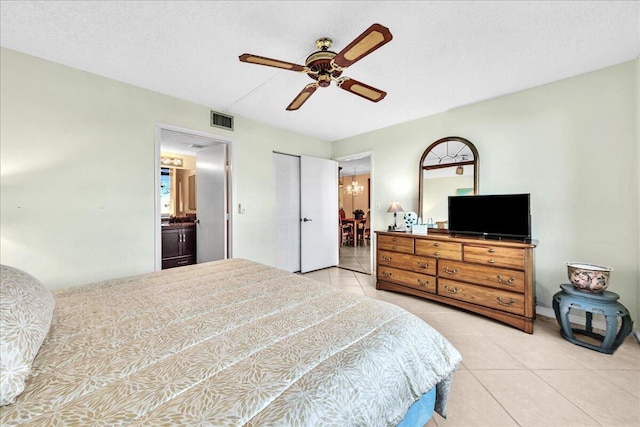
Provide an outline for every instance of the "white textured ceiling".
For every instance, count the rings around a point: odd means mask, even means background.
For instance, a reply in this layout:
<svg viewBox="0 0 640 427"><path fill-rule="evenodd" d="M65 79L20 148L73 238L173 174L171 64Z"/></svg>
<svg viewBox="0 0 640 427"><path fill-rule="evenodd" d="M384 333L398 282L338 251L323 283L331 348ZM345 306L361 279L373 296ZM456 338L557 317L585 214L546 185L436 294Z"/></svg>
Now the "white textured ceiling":
<svg viewBox="0 0 640 427"><path fill-rule="evenodd" d="M239 115L328 141L337 140L635 59L640 53L640 1L493 1L410 1L337 1L333 2L277 1L0 1L0 44L4 47L207 106L216 111ZM315 48L315 39L326 36L333 39L336 53L375 21L389 28L394 40L347 69L343 74L388 92L387 98L376 104L334 87L319 89L299 111L289 112L284 109L310 80L305 74L239 62L239 54L250 53L300 64Z"/></svg>

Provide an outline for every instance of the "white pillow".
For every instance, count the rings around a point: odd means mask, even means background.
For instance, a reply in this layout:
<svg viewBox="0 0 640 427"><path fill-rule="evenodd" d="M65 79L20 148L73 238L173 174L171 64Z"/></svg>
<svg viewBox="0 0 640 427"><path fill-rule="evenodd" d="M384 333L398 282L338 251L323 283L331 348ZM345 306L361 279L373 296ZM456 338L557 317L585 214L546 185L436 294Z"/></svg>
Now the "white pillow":
<svg viewBox="0 0 640 427"><path fill-rule="evenodd" d="M33 362L49 330L52 320L55 303L51 292L32 276L16 268L0 265L0 406L13 403L15 399L25 389L25 382L30 373Z"/></svg>

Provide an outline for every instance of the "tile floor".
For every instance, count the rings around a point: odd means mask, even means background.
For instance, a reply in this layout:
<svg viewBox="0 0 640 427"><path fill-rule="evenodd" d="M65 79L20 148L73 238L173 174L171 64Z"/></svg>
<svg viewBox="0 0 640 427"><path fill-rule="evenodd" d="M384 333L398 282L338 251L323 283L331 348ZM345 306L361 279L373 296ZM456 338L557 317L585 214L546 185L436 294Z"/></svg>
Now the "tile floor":
<svg viewBox="0 0 640 427"><path fill-rule="evenodd" d="M356 246L341 246L339 250L339 267L359 272L367 273L371 273L371 245L358 245Z"/></svg>
<svg viewBox="0 0 640 427"><path fill-rule="evenodd" d="M613 355L604 354L569 343L561 337L555 319L540 316L535 320L534 334L530 335L503 324L439 304L400 294L376 290L373 276L337 268L331 268L305 274L307 276L357 294L362 294L398 305L419 316L440 331L462 353L463 361L455 376L449 401L447 420L436 414L425 427L446 426L475 426L488 427L521 426L560 427L577 426L640 427L640 346L633 335L629 336Z"/></svg>

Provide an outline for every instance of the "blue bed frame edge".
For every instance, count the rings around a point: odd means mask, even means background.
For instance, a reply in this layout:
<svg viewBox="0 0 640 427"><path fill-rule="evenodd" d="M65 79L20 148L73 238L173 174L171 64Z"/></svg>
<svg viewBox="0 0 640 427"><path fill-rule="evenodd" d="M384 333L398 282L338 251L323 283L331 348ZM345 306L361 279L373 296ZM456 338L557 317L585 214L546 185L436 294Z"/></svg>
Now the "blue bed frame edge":
<svg viewBox="0 0 640 427"><path fill-rule="evenodd" d="M422 395L420 399L410 406L402 421L398 425L398 427L422 427L430 420L433 415L434 411L436 395L436 388L435 386L429 391Z"/></svg>

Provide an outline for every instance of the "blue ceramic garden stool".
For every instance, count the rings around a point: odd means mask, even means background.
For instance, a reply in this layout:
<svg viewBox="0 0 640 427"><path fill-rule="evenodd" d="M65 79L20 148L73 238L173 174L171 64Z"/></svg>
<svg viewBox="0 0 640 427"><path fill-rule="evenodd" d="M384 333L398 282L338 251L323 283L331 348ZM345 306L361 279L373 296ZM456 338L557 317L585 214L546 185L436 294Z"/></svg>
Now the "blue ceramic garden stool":
<svg viewBox="0 0 640 427"><path fill-rule="evenodd" d="M620 295L605 290L602 294L594 294L574 289L573 285L569 284L560 285L562 290L553 296L553 307L556 318L561 327L561 335L567 340L574 344L604 353L613 354L631 331L633 326L633 322L627 309L618 301ZM582 310L586 315L586 326L584 330L570 327L569 316L571 309ZM593 314L599 314L604 316L606 323L605 336L593 332L592 323ZM576 339L575 334L579 334L602 341L600 346Z"/></svg>

